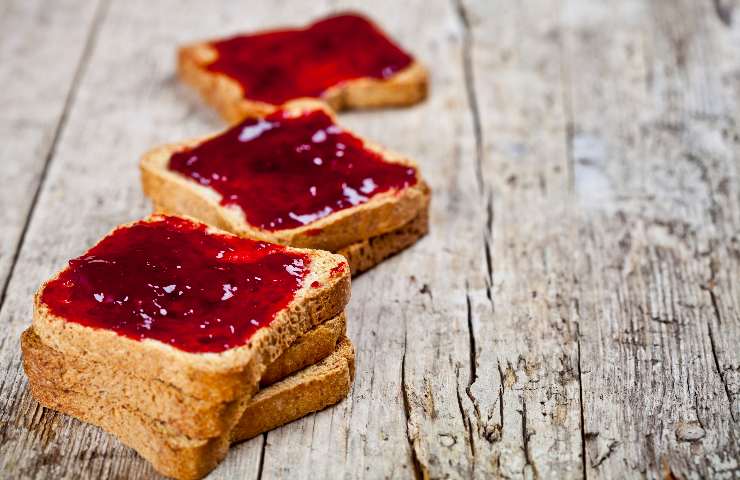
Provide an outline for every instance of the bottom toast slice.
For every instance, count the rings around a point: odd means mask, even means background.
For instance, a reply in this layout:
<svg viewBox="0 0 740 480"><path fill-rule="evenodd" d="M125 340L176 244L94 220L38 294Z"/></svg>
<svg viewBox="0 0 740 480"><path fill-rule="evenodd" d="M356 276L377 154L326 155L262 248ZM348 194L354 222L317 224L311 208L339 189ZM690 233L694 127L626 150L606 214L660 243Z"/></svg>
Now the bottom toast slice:
<svg viewBox="0 0 740 480"><path fill-rule="evenodd" d="M155 457L164 458L173 465L167 469L186 472L199 470L204 467L198 464L210 448L218 448L213 439L193 439L183 436L173 440L160 434L158 420L149 418L135 409L111 401L103 395L92 395L57 387L51 382L37 382L29 376L31 393L43 406L68 414L82 421L96 425L118 437L122 443L135 449L145 458ZM337 403L347 395L354 377L354 348L348 338L343 337L330 355L314 365L309 366L272 385L261 390L249 401L240 420L231 433L232 442L247 439Z"/></svg>

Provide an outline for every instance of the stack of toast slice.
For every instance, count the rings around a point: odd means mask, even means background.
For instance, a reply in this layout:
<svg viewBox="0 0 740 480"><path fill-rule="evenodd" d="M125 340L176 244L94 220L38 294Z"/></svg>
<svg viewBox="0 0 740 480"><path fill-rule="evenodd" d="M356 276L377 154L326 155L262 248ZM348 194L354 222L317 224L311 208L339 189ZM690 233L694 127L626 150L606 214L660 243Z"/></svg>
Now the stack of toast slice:
<svg viewBox="0 0 740 480"><path fill-rule="evenodd" d="M427 233L430 190L413 161L374 144L339 126L332 112L324 103L313 100L295 100L265 117L245 120L223 132L210 136L162 146L144 154L140 164L144 193L153 200L155 212L190 216L238 235L303 248L315 248L340 253L348 259L353 274L369 269L384 259L409 246Z"/></svg>
<svg viewBox="0 0 740 480"><path fill-rule="evenodd" d="M398 46L369 19L354 13L344 13L325 18L305 27L253 33L189 45L181 48L178 55L178 67L180 78L194 89L230 123L270 114L286 102L301 98L311 98L323 100L334 110L403 106L412 105L424 99L427 93L427 71L419 62Z"/></svg>
<svg viewBox="0 0 740 480"><path fill-rule="evenodd" d="M22 335L24 363L32 394L42 404L106 429L150 461L159 472L175 478L201 478L226 455L230 442L246 439L343 399L347 395L354 373L354 350L346 335L344 309L349 299L349 269L344 258L327 252L291 248L241 238L181 217L155 216L118 228L42 286L36 297L33 325Z"/></svg>
<svg viewBox="0 0 740 480"><path fill-rule="evenodd" d="M386 150L339 126L333 112L341 109L412 105L427 96L427 73L423 66L386 36L375 24L360 15L349 13L329 17L302 28L275 30L185 46L179 50L178 67L181 78L200 92L234 126L213 135L159 147L145 154L140 163L143 191L153 202L155 215L117 228L44 284L36 295L33 323L22 335L23 362L33 396L42 404L103 428L145 457L161 474L180 479L198 479L223 460L231 443L244 440L340 401L348 395L354 376L354 349L346 334L345 308L349 300L351 275L367 270L427 234L430 191L414 161Z"/></svg>

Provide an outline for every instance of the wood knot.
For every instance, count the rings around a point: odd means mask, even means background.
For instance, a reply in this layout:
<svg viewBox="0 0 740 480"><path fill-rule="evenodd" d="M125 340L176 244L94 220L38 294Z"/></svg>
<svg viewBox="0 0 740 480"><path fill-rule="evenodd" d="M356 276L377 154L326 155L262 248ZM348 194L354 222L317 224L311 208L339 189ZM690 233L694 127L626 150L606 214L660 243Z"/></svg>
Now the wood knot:
<svg viewBox="0 0 740 480"><path fill-rule="evenodd" d="M679 422L679 423L676 429L676 437L678 441L687 442L694 442L702 439L705 435L705 431L698 421L691 421L687 422Z"/></svg>

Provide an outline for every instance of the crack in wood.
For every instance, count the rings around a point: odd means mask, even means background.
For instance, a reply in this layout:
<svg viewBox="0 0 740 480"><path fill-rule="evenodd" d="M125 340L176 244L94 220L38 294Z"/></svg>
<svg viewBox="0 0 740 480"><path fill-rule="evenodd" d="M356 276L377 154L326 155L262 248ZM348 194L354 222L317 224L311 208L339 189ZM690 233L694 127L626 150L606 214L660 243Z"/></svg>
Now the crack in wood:
<svg viewBox="0 0 740 480"><path fill-rule="evenodd" d="M52 161L55 155L59 141L66 125L69 113L76 98L79 85L83 77L95 46L98 33L108 8L109 0L101 0L97 6L81 56L65 99L60 117L53 134L51 143L43 164L38 183L31 199L30 205L23 224L18 241L13 252L9 269L0 293L0 311L2 310L10 283L14 275L20 252L24 244L30 224L32 219Z"/></svg>
<svg viewBox="0 0 740 480"><path fill-rule="evenodd" d="M474 70L473 66L472 49L474 40L469 16L466 8L462 0L453 0L453 5L463 30L462 41L463 73L464 71L465 87L466 93L470 109L475 140L475 175L478 187L481 194L484 190L483 165L483 139L480 113L475 86Z"/></svg>
<svg viewBox="0 0 740 480"><path fill-rule="evenodd" d="M530 438L536 433L532 432L529 432L527 426L527 408L525 399L521 397L521 409L519 412L522 418L522 429L521 433L522 437L523 451L526 464L532 471L532 477L536 479L539 478L538 472L536 466L532 460L529 445Z"/></svg>
<svg viewBox="0 0 740 480"><path fill-rule="evenodd" d="M733 409L733 399L724 369L721 367L716 348L716 344L714 332L711 321L708 324L708 335L710 342L711 351L715 367L722 383L728 400L730 415L733 421L738 422L738 420ZM721 316L714 292L710 289L708 289L712 304L714 308L714 314L719 324L721 324Z"/></svg>
<svg viewBox="0 0 740 480"><path fill-rule="evenodd" d="M267 444L267 437L269 432L262 433L262 441L259 460L257 475L257 480L261 480L263 475L266 448Z"/></svg>
<svg viewBox="0 0 740 480"><path fill-rule="evenodd" d="M493 298L493 270L494 270L491 250L494 239L493 236L494 209L493 200L493 193L489 190L485 200L486 209L485 230L483 237L487 273L486 282L486 295L491 307L492 313L495 313L495 306Z"/></svg>
<svg viewBox="0 0 740 480"><path fill-rule="evenodd" d="M472 460L471 463L471 473L474 478L475 475L476 464L475 449L475 445L472 425L472 421L465 411L462 401L462 397L460 391L460 370L461 366L458 362L456 366L456 392L459 411L463 421L463 424L467 434L467 439L470 455ZM479 413L476 408L476 415L478 418L478 431L480 428L480 420ZM469 397L472 395L469 393L470 387L469 386L465 389Z"/></svg>
<svg viewBox="0 0 740 480"><path fill-rule="evenodd" d="M580 429L582 474L583 480L587 480L588 476L587 472L586 457L585 423L585 412L582 377L581 356L581 342L580 327L577 321L575 327L577 357L578 375L579 398L580 410ZM574 308L579 319L580 319L580 307L578 299L574 299Z"/></svg>
<svg viewBox="0 0 740 480"><path fill-rule="evenodd" d="M727 27L732 27L733 19L733 9L728 5L723 4L723 0L712 0L715 12L719 20Z"/></svg>
<svg viewBox="0 0 740 480"><path fill-rule="evenodd" d="M592 453L591 467L595 469L599 467L615 450L619 444L618 440L611 438L602 438L598 432L585 432L585 438L590 445L591 445Z"/></svg>
<svg viewBox="0 0 740 480"><path fill-rule="evenodd" d="M469 293L466 293L467 320L469 343L470 378L469 379L468 387L475 383L478 377L477 374L477 350L474 330L473 325L473 318L471 302ZM466 284L466 290L468 289L467 282Z"/></svg>
<svg viewBox="0 0 740 480"><path fill-rule="evenodd" d="M411 433L411 410L405 373L406 369L406 361L408 334L406 330L404 337L404 344L401 367L401 385L403 401L404 413L406 421L406 436L410 449L410 453L415 477L417 480L429 478L428 469L424 467L419 458L416 448L416 440Z"/></svg>
<svg viewBox="0 0 740 480"><path fill-rule="evenodd" d="M500 387L499 388L499 400L500 428L503 432L504 426L504 417L505 419L504 410L504 399L505 377L500 362L497 362L497 366L499 374Z"/></svg>

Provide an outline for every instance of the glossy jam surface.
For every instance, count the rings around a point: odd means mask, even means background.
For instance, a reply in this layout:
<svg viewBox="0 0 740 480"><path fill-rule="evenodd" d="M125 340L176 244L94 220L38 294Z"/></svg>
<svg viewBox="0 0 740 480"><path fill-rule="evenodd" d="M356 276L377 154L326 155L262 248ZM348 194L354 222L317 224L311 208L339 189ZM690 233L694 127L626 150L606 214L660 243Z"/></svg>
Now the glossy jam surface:
<svg viewBox="0 0 740 480"><path fill-rule="evenodd" d="M285 247L230 236L207 234L204 226L174 217L162 217L158 221L138 223L115 231L82 256L69 262L69 267L45 287L41 299L53 313L66 319L90 327L108 329L135 340L154 339L188 352L219 352L245 344L258 329L268 325L277 313L290 303L308 271L310 257L286 251Z"/></svg>
<svg viewBox="0 0 740 480"><path fill-rule="evenodd" d="M223 205L238 205L251 225L271 231L298 227L309 224L334 212L364 203L376 194L395 189L399 190L417 182L415 169L404 165L388 163L378 154L365 148L362 140L339 128L325 112L318 110L291 117L281 110L261 120L248 120L193 148L176 153L170 159L169 168L221 193Z"/></svg>
<svg viewBox="0 0 740 480"><path fill-rule="evenodd" d="M362 77L386 79L406 67L412 62L412 58L398 47L367 19L358 15L346 14L327 18L302 29L277 30L250 35L238 36L210 44L218 53L217 59L207 66L208 70L229 76L241 85L245 96L250 99L276 104L300 97L318 97L329 88L346 81Z"/></svg>

